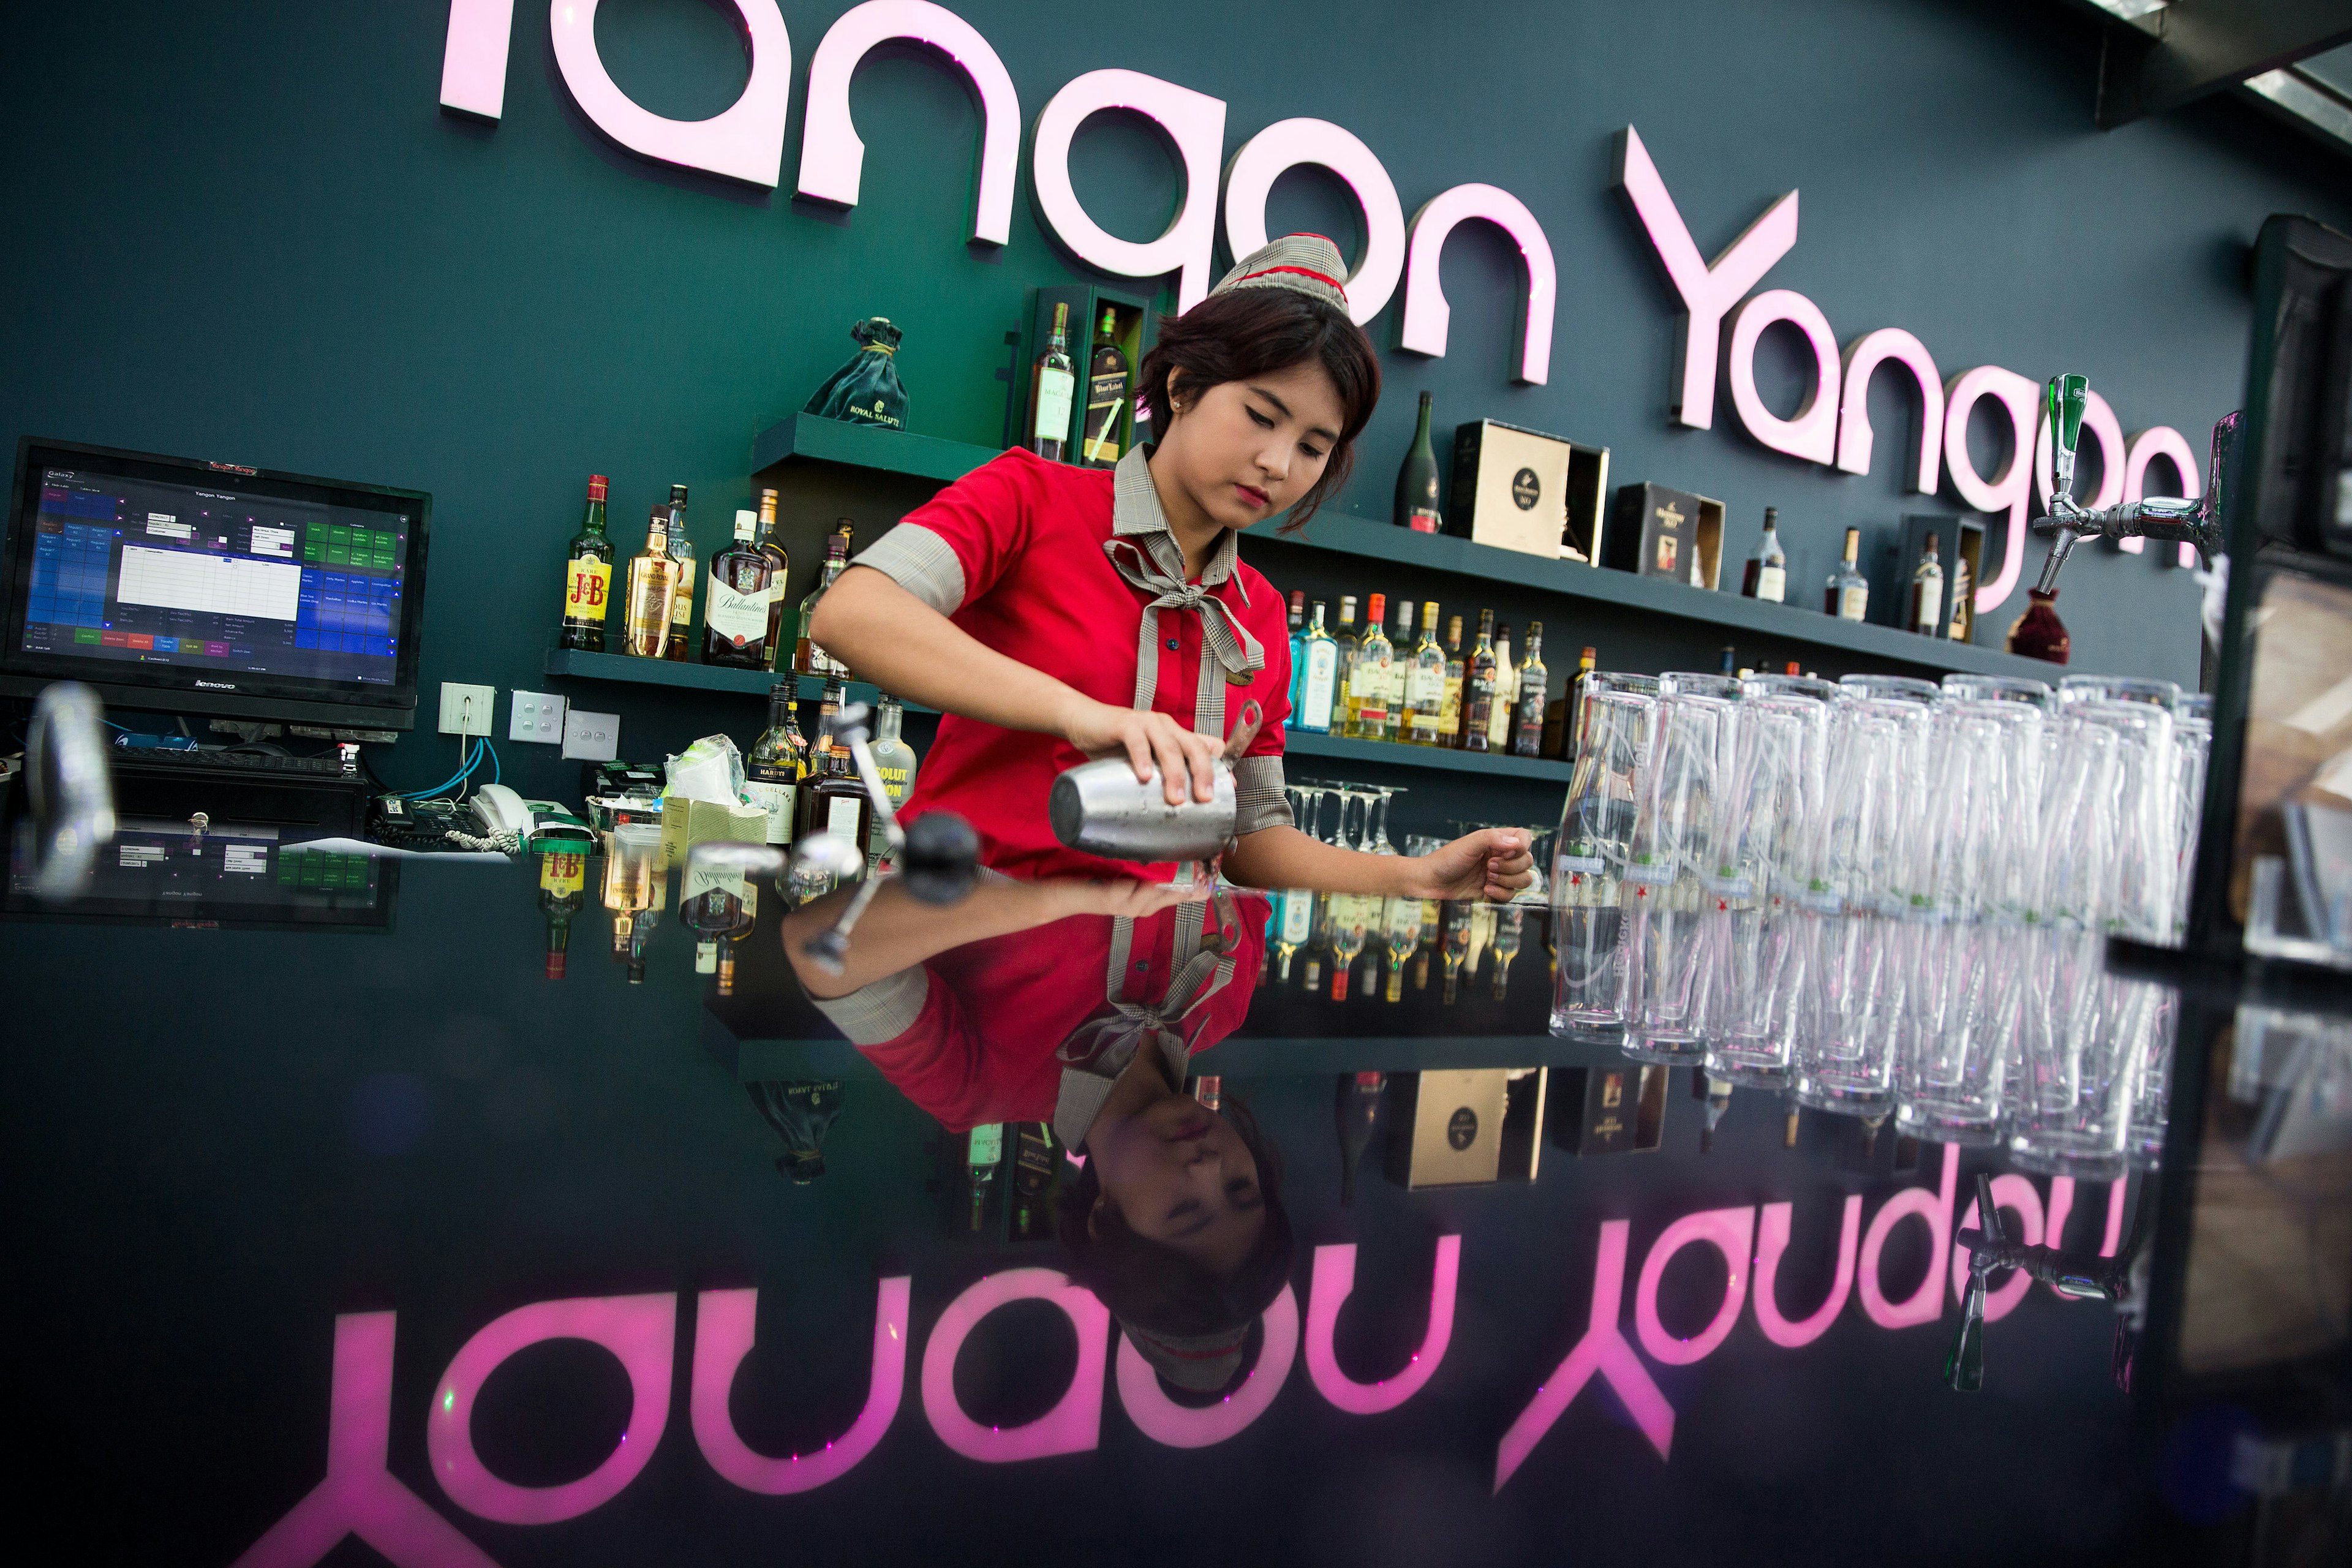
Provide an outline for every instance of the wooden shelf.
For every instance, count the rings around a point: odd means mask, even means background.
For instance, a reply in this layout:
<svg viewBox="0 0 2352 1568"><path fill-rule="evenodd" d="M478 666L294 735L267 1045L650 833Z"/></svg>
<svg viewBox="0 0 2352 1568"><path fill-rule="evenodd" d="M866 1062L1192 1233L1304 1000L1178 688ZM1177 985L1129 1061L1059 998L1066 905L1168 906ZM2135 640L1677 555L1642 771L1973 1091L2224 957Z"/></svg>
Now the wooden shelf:
<svg viewBox="0 0 2352 1568"><path fill-rule="evenodd" d="M554 648L545 653L543 673L552 676L765 697L780 678L766 670L746 670L621 655ZM799 700L812 702L821 700L825 681L818 676L797 676ZM868 683L851 681L848 686L849 700L872 705L878 700L878 689ZM908 712L925 713L935 711L916 704L905 703Z"/></svg>
<svg viewBox="0 0 2352 1568"><path fill-rule="evenodd" d="M1572 777L1572 765L1561 761L1467 752L1393 742L1360 740L1290 729L1284 733L1286 757L1322 757L1341 761L1544 781L1565 784Z"/></svg>
<svg viewBox="0 0 2352 1568"><path fill-rule="evenodd" d="M2055 684L2064 668L1989 647L1921 637L1889 626L1851 622L1783 605L1775 605L1636 574L1524 554L1444 535L1418 533L1383 522L1327 514L1313 519L1307 540L1244 535L1245 555L1286 549L1316 550L1375 560L1410 574L1438 573L1628 606L1718 630L1745 631L1782 643L1819 647L1933 670L2034 678Z"/></svg>
<svg viewBox="0 0 2352 1568"><path fill-rule="evenodd" d="M997 449L874 426L796 414L761 431L754 440L751 468L754 474L789 459L820 461L944 482L952 481L1000 455Z"/></svg>

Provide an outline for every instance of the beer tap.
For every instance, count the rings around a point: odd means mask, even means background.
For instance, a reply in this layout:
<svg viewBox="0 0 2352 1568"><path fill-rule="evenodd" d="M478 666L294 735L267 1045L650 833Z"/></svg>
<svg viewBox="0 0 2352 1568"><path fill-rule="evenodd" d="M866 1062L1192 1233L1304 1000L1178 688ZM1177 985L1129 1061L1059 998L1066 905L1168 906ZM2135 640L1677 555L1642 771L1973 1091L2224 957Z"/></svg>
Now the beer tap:
<svg viewBox="0 0 2352 1568"><path fill-rule="evenodd" d="M2135 1265L2144 1234L2149 1201L2144 1193L2129 1241L2112 1258L2013 1241L2008 1237L1992 1196L1990 1177L1980 1172L1976 1178L1977 1227L1960 1230L1953 1239L1969 1254L1969 1277L1963 1296L1960 1323L1945 1362L1942 1374L1948 1386L1962 1393L1980 1392L1983 1385L1984 1316L1989 1276L1996 1272L2020 1268L2068 1299L2101 1300L2127 1308L2134 1292ZM2113 1371L2120 1385L2128 1386L2133 1318L2128 1310L2119 1319Z"/></svg>
<svg viewBox="0 0 2352 1568"><path fill-rule="evenodd" d="M2033 531L2053 540L2035 593L2049 598L2056 596L2058 574L2078 541L2093 536L2117 540L2138 537L2191 544L2208 572L2224 545L2223 510L2226 470L2233 456L2242 416L2233 411L2213 426L2205 493L2199 499L2150 498L2098 510L2084 509L2073 497L2080 433L2088 398L2087 379L2078 374L2051 377L2045 393L2044 413L2052 440L2051 514L2032 521Z"/></svg>

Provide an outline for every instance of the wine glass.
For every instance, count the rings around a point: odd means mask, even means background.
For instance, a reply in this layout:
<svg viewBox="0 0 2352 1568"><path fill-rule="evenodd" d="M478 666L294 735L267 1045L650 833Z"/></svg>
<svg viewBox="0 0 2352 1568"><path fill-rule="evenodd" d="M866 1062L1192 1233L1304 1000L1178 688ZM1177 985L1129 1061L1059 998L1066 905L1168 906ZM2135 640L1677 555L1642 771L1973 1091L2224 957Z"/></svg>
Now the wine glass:
<svg viewBox="0 0 2352 1568"><path fill-rule="evenodd" d="M1391 796L1408 792L1402 786L1374 786L1377 790L1377 800L1373 806L1372 826L1372 840L1368 852L1377 855L1394 856L1399 853L1390 839L1385 829Z"/></svg>

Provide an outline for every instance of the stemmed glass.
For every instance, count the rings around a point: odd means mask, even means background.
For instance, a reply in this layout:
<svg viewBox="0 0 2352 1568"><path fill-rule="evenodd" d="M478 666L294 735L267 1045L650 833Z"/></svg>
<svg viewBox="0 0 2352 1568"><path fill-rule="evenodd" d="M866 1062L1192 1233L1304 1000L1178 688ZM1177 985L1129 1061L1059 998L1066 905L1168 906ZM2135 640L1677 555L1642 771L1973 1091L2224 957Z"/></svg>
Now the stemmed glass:
<svg viewBox="0 0 2352 1568"><path fill-rule="evenodd" d="M1390 839L1386 830L1386 826L1391 796L1407 793L1403 786L1377 786L1377 800L1373 807L1371 841L1369 846L1359 846L1376 855L1394 856L1399 853Z"/></svg>

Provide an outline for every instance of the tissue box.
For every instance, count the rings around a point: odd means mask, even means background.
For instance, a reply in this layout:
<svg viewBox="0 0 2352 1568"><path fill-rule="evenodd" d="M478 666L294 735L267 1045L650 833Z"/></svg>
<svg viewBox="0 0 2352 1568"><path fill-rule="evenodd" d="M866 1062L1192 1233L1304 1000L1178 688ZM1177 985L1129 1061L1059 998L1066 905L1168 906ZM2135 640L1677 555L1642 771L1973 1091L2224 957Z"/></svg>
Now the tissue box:
<svg viewBox="0 0 2352 1568"><path fill-rule="evenodd" d="M694 844L713 841L731 841L764 844L767 838L767 816L764 807L667 796L662 799L662 868L667 870L682 866Z"/></svg>

